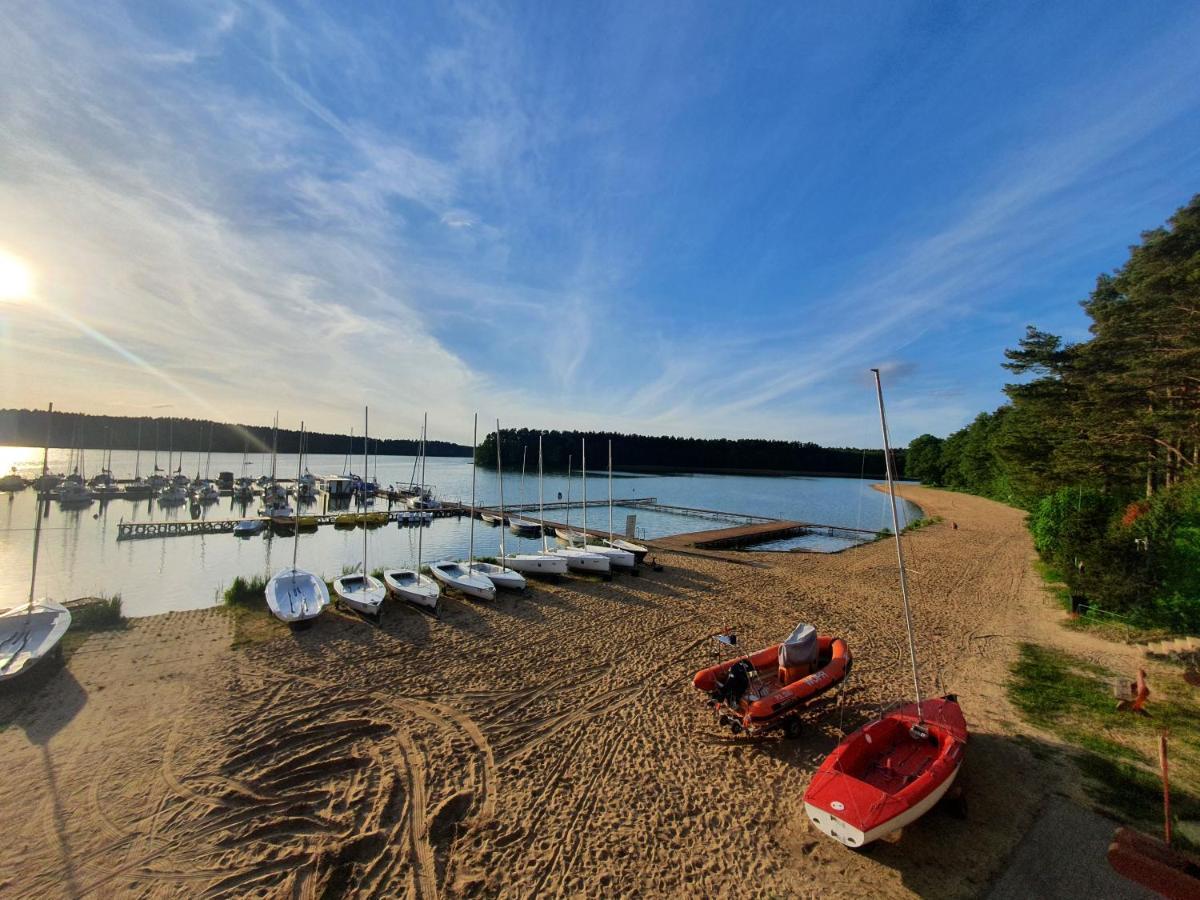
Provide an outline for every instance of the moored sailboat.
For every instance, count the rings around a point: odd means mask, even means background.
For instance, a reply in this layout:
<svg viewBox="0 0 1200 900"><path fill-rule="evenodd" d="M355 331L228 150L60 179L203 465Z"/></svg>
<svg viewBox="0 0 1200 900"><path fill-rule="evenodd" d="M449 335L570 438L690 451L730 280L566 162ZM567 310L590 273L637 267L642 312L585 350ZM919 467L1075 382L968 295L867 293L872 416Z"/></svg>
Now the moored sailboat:
<svg viewBox="0 0 1200 900"><path fill-rule="evenodd" d="M436 614L441 590L437 581L422 572L423 527L418 530L417 560L415 568L410 569L400 568L385 569L383 575L384 584L391 594L420 608ZM422 468L422 481L424 481L424 449L427 425L426 413L421 433L421 442L420 457ZM417 465L414 461L414 478Z"/></svg>
<svg viewBox="0 0 1200 900"><path fill-rule="evenodd" d="M334 579L333 588L339 600L356 611L365 615L376 617L380 615L381 607L386 595L385 587L380 581L369 574L367 561L368 541L368 528L363 528L363 556L361 564L361 573L344 575ZM364 472L367 459L368 412L364 408ZM300 440L303 442L303 426ZM303 455L301 455L301 468L303 464Z"/></svg>

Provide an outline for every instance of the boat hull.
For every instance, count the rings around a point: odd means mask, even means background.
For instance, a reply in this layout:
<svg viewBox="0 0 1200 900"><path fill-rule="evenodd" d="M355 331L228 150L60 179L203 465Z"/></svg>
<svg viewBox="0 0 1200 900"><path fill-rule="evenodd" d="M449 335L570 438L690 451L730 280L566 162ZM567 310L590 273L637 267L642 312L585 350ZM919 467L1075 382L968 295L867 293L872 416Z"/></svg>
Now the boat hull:
<svg viewBox="0 0 1200 900"><path fill-rule="evenodd" d="M537 553L539 554L522 554L500 557L500 562L509 568L527 575L566 575L568 568L566 557L554 555Z"/></svg>
<svg viewBox="0 0 1200 900"><path fill-rule="evenodd" d="M32 669L42 660L53 653L71 624L71 613L62 605L50 600L42 599L34 602L32 606L24 604L0 613L0 682L16 678Z"/></svg>
<svg viewBox="0 0 1200 900"><path fill-rule="evenodd" d="M649 551L647 547L627 541L619 539L614 539L607 542L609 546L622 550L630 552L634 555L636 563L640 565Z"/></svg>
<svg viewBox="0 0 1200 900"><path fill-rule="evenodd" d="M582 549L588 552L609 557L612 568L631 569L636 568L636 558L632 552L606 545L585 544Z"/></svg>
<svg viewBox="0 0 1200 900"><path fill-rule="evenodd" d="M340 601L361 614L371 616L377 616L387 593L383 583L371 576L349 575L336 578L333 583L334 591Z"/></svg>
<svg viewBox="0 0 1200 900"><path fill-rule="evenodd" d="M475 562L470 565L470 569L473 574L481 574L491 581L496 588L511 590L524 590L526 586L526 580L520 572L502 565L487 563Z"/></svg>
<svg viewBox="0 0 1200 900"><path fill-rule="evenodd" d="M490 579L483 575L474 575L468 572L466 567L456 562L445 561L432 564L430 568L432 575L444 586L458 591L467 596L483 600L495 600L496 588Z"/></svg>
<svg viewBox="0 0 1200 900"><path fill-rule="evenodd" d="M918 716L916 704L907 704L863 726L840 743L815 773L804 798L806 812L819 830L849 847L862 847L919 819L934 806L953 785L963 762L968 735L967 726L955 696L950 695L921 702L922 716ZM925 734L912 730L920 721Z"/></svg>
<svg viewBox="0 0 1200 900"><path fill-rule="evenodd" d="M573 548L559 548L550 551L551 554L564 558L569 569L576 571L595 574L609 575L611 571L611 560L606 556L590 553L581 549Z"/></svg>
<svg viewBox="0 0 1200 900"><path fill-rule="evenodd" d="M266 599L269 610L279 619L290 624L316 619L329 603L328 589L324 581L314 574L307 571L289 567L282 570L269 581L266 588Z"/></svg>
<svg viewBox="0 0 1200 900"><path fill-rule="evenodd" d="M384 570L384 582L387 589L393 596L427 610L436 611L440 594L439 583L428 576L422 575L412 570Z"/></svg>
<svg viewBox="0 0 1200 900"><path fill-rule="evenodd" d="M510 517L508 529L515 535L529 537L538 537L541 533L541 527L539 523L527 520L514 518Z"/></svg>

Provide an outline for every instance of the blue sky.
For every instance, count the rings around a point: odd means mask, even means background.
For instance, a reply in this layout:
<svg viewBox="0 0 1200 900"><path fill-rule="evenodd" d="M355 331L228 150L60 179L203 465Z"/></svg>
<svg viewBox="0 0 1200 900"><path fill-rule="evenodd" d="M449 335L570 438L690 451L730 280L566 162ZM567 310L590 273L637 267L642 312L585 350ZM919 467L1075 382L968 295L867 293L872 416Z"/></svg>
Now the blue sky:
<svg viewBox="0 0 1200 900"><path fill-rule="evenodd" d="M0 305L0 364L5 405L44 405L127 414L152 410L255 422L308 420L310 427L346 431L369 402L379 434L412 434L428 408L434 437L468 439L472 411L516 425L879 444L866 369L885 368L896 439L953 430L1002 400L1002 353L1030 323L1082 339L1087 325L1077 306L1100 274L1121 264L1129 247L1200 188L1200 8L1187 4L646 4L437 4L93 3L5 4L0 21L0 248L34 270L34 300Z"/></svg>

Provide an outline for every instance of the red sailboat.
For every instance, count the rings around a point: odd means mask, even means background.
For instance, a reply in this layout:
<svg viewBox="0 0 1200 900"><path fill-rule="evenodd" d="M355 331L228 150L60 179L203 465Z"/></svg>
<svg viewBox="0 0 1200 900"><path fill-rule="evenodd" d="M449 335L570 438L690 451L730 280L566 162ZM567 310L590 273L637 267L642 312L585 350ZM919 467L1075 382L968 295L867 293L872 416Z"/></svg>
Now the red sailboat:
<svg viewBox="0 0 1200 900"><path fill-rule="evenodd" d="M860 848L915 821L933 807L950 789L962 765L969 730L955 695L922 700L894 485L891 453L879 371L874 370L883 436L891 508L916 700L895 708L851 734L827 757L813 778L804 796L805 810L818 829L851 848Z"/></svg>

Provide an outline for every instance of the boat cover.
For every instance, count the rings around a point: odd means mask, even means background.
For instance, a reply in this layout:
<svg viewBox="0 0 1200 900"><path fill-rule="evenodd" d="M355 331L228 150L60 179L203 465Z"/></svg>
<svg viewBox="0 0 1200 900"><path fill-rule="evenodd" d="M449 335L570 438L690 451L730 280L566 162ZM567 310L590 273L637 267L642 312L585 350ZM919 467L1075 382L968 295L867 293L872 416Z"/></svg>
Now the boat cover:
<svg viewBox="0 0 1200 900"><path fill-rule="evenodd" d="M778 666L783 667L794 667L804 665L812 665L816 663L819 651L818 636L813 626L801 623L794 630L779 646L778 657Z"/></svg>

